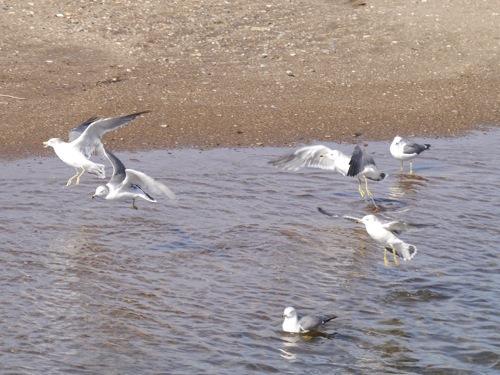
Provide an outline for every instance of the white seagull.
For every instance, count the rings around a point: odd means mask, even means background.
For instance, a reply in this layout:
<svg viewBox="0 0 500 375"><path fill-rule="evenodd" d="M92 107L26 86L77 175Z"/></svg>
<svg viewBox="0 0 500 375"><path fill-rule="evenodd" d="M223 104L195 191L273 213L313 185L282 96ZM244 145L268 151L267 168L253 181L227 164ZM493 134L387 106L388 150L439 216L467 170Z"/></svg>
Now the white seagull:
<svg viewBox="0 0 500 375"><path fill-rule="evenodd" d="M365 178L367 195L371 197L371 193L368 188L368 183L367 179L378 181L383 180L388 174L379 172L372 157L365 152L358 144L350 157L340 151L331 149L323 145L304 146L290 154L285 155L268 162L272 165L287 170L297 170L305 167L316 168L335 171L345 176L358 177L360 195L364 197L365 193L361 187L361 177Z"/></svg>
<svg viewBox="0 0 500 375"><path fill-rule="evenodd" d="M401 161L401 171L403 171L403 167L404 161L410 161L410 174L413 174L412 167L412 159L416 158L421 153L426 150L427 150L432 146L429 144L418 144L414 142L405 142L400 136L396 136L392 142L390 147L390 151L393 157Z"/></svg>
<svg viewBox="0 0 500 375"><path fill-rule="evenodd" d="M365 224L366 230L371 237L373 239L381 245L384 246L384 264L389 267L389 262L387 258L387 250L392 251L394 258L394 263L399 266L398 256L404 260L410 260L417 254L417 249L414 245L408 244L404 242L395 235L398 234L409 229L428 226L427 224L410 224L403 222L395 221L383 223L374 215L365 215L362 219L358 219L350 217L344 217L348 219L355 220L356 222Z"/></svg>
<svg viewBox="0 0 500 375"><path fill-rule="evenodd" d="M175 195L168 187L149 176L144 173L131 169L126 169L123 163L113 154L108 150L104 150L106 156L113 165L113 175L107 184L98 186L92 198L104 196L108 200L123 200L132 199L132 208L138 209L135 204L135 198L141 198L151 202L157 202L155 198L150 195L148 191L154 194L160 194L164 195L173 201L177 198Z"/></svg>
<svg viewBox="0 0 500 375"><path fill-rule="evenodd" d="M104 165L92 162L88 159L94 154L103 155L104 153L101 137L106 133L127 124L140 115L151 111L144 111L120 117L108 118L91 118L79 126L71 130L69 134L69 142L65 142L59 138L52 138L42 144L46 147L53 147L56 154L63 162L70 166L74 167L77 173L68 180L66 186L71 185L72 180L76 178L75 186L79 184L81 176L87 171L92 174L96 175L100 178L105 178L105 172Z"/></svg>
<svg viewBox="0 0 500 375"><path fill-rule="evenodd" d="M305 333L315 329L323 325L331 320L336 318L336 316L324 316L310 315L302 317L298 317L296 310L292 307L287 307L282 315L284 319L282 326L283 331L293 333Z"/></svg>

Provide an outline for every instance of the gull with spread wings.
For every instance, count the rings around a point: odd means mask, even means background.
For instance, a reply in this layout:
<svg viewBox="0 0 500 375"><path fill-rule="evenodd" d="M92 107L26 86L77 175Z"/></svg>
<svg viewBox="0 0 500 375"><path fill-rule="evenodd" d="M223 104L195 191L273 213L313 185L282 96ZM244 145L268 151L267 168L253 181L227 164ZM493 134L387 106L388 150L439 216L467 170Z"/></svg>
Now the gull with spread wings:
<svg viewBox="0 0 500 375"><path fill-rule="evenodd" d="M129 123L140 115L151 111L144 111L120 117L106 118L91 118L69 132L69 142L66 142L59 138L52 138L42 144L46 147L53 147L56 154L64 163L75 168L76 174L69 179L66 186L70 186L73 179L76 179L75 185L78 185L82 176L86 171L101 178L105 178L105 168L103 164L94 163L90 159L93 154L104 155L104 149L101 140L102 136L107 133Z"/></svg>
<svg viewBox="0 0 500 375"><path fill-rule="evenodd" d="M104 150L106 156L113 166L113 175L107 184L98 186L92 198L99 197L103 197L108 200L123 200L132 199L132 208L138 209L135 203L135 198L141 198L151 202L158 202L151 194L158 194L163 195L173 201L177 198L175 195L168 187L151 177L142 172L125 168L124 164L112 153L108 150Z"/></svg>

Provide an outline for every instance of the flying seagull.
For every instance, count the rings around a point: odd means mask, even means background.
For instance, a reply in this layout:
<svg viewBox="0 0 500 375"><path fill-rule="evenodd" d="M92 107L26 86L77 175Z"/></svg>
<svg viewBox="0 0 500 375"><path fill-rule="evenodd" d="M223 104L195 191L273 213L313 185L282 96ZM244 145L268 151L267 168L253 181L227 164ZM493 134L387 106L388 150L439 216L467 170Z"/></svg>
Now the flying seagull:
<svg viewBox="0 0 500 375"><path fill-rule="evenodd" d="M394 221L383 223L374 215L367 215L360 219L347 216L344 216L344 218L365 224L366 230L370 237L384 247L384 264L389 267L389 262L387 258L387 252L388 250L392 252L394 257L394 263L399 266L398 256L404 260L410 260L417 254L417 249L414 245L408 244L399 239L396 235L404 231L407 231L413 228L425 227L430 225L424 224L410 224L398 221Z"/></svg>
<svg viewBox="0 0 500 375"><path fill-rule="evenodd" d="M387 174L379 172L372 157L365 152L359 145L356 146L352 155L348 156L337 150L333 150L326 146L320 145L312 145L303 147L290 154L285 155L269 162L272 165L287 170L297 170L305 167L316 168L335 171L344 176L358 177L360 195L364 197L365 193L361 187L361 177L365 177L367 195L371 197L371 193L368 188L368 184L367 179L379 181L385 178Z"/></svg>
<svg viewBox="0 0 500 375"><path fill-rule="evenodd" d="M292 307L287 307L282 315L284 319L282 326L283 331L293 333L305 333L315 329L336 318L336 316L324 316L310 315L302 317L298 317L296 310Z"/></svg>
<svg viewBox="0 0 500 375"><path fill-rule="evenodd" d="M401 161L401 171L403 171L403 167L404 161L410 161L410 174L414 173L413 172L412 167L412 159L416 158L421 153L426 150L427 150L432 146L429 144L418 144L414 142L405 142L400 136L396 136L392 142L390 147L390 151L393 157Z"/></svg>
<svg viewBox="0 0 500 375"><path fill-rule="evenodd" d="M164 195L174 202L176 196L168 187L149 176L144 173L131 169L126 169L123 163L112 153L108 150L104 150L106 155L113 167L113 175L107 184L97 187L92 199L96 197L103 197L108 200L123 200L132 199L132 208L138 209L135 203L135 198L141 198L151 202L158 202L149 192L153 194L160 194Z"/></svg>
<svg viewBox="0 0 500 375"><path fill-rule="evenodd" d="M77 173L68 180L66 186L70 186L73 179L76 179L75 185L78 185L83 174L87 171L92 174L96 175L100 178L105 178L105 172L104 165L93 162L89 160L93 154L104 155L104 149L101 140L102 136L108 132L127 124L140 115L151 111L144 111L120 117L108 118L91 118L69 132L69 142L65 142L59 138L52 138L42 144L46 147L53 147L56 154L63 162L70 166L74 167Z"/></svg>

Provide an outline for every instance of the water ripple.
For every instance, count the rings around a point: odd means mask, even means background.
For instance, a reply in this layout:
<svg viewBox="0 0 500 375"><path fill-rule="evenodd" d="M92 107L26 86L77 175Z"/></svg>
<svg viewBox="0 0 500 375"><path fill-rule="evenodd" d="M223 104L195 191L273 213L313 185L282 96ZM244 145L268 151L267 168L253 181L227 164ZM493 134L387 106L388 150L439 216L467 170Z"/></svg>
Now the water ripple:
<svg viewBox="0 0 500 375"><path fill-rule="evenodd" d="M459 139L432 140L433 149L416 161L413 176L399 173L399 163L390 157L387 143L369 143L379 166L391 175L383 182L370 184L379 209L359 198L356 180L323 171L282 172L267 165L267 160L290 150L265 148L241 150L220 149L207 151L181 150L121 154L129 166L156 176L179 195L176 204L139 202L139 211L132 210L130 204L90 200L98 180L85 175L80 186L63 187L72 171L54 157L3 162L0 173L2 251L0 257L3 302L0 311L1 346L0 359L2 373L283 373L328 374L333 372L361 374L399 373L492 373L500 370L497 328L500 324L498 291L500 268L498 263L499 165L491 163L491 150L498 145L498 129ZM374 212L382 217L435 224L422 230L406 233L402 237L420 249L413 261L386 268L382 262L383 250L368 237L363 227L341 218L343 214L358 217ZM305 313L331 313L339 316L318 333L301 336L281 332L281 313L288 304ZM335 218L318 213L317 206L340 216Z"/></svg>

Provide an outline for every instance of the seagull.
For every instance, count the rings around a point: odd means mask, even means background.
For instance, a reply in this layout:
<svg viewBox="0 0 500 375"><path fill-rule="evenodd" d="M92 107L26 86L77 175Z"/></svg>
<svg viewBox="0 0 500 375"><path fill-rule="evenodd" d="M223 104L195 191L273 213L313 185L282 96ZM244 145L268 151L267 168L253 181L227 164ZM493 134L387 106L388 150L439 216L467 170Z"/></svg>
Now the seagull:
<svg viewBox="0 0 500 375"><path fill-rule="evenodd" d="M142 172L130 169L126 169L123 163L112 153L108 150L104 150L106 156L113 166L113 174L108 183L97 187L95 193L92 198L104 196L108 200L121 200L132 199L132 208L138 209L135 203L135 198L141 198L151 202L158 202L147 191L157 194L163 194L173 201L175 200L176 196L168 187Z"/></svg>
<svg viewBox="0 0 500 375"><path fill-rule="evenodd" d="M66 186L70 186L73 179L76 179L75 185L78 185L83 174L87 171L92 174L97 175L100 179L105 178L105 172L104 165L93 162L89 160L93 154L104 155L104 149L100 138L106 133L127 124L140 115L151 111L144 111L120 117L108 118L98 118L94 117L89 119L77 127L71 130L69 134L69 142L65 142L59 138L52 138L42 144L46 147L53 147L56 154L63 162L75 168L77 173L68 180Z"/></svg>
<svg viewBox="0 0 500 375"><path fill-rule="evenodd" d="M403 165L404 161L410 161L410 174L413 174L412 167L412 159L416 158L421 153L426 150L427 150L432 146L429 144L418 144L414 142L405 142L400 136L396 136L392 142L390 147L390 151L393 157L401 161L401 171L403 171Z"/></svg>
<svg viewBox="0 0 500 375"><path fill-rule="evenodd" d="M372 157L365 152L359 145L356 146L352 155L348 156L337 150L333 150L326 146L322 145L304 146L290 154L285 155L269 162L271 165L282 168L286 170L297 170L304 167L316 168L335 171L345 176L358 177L360 195L364 197L365 193L361 187L361 177L365 177L367 195L371 197L371 193L368 188L368 183L366 179L371 179L377 181L383 180L388 174L379 172Z"/></svg>
<svg viewBox="0 0 500 375"><path fill-rule="evenodd" d="M310 315L302 317L298 317L296 310L292 307L287 307L282 315L284 319L282 326L283 331L293 333L305 333L315 329L336 318L336 316L322 316Z"/></svg>
<svg viewBox="0 0 500 375"><path fill-rule="evenodd" d="M350 160L349 163L349 168L347 172L347 176L353 177L357 177L358 181L358 187L360 195L364 198L364 192L361 186L361 177L363 177L365 181L366 194L373 200L371 193L368 187L368 179L375 181L379 181L383 180L387 177L387 173L380 172L376 166L374 159L369 155L366 152L360 145L356 145Z"/></svg>
<svg viewBox="0 0 500 375"><path fill-rule="evenodd" d="M404 242L395 235L413 228L429 226L426 224L410 224L398 221L394 221L383 223L374 215L370 214L365 216L361 219L358 219L347 216L344 218L353 220L359 223L365 224L366 229L371 238L373 239L384 247L384 264L389 267L389 262L387 258L387 250L392 251L394 258L394 263L399 266L398 256L404 260L410 260L417 254L417 249L414 245L408 244Z"/></svg>

